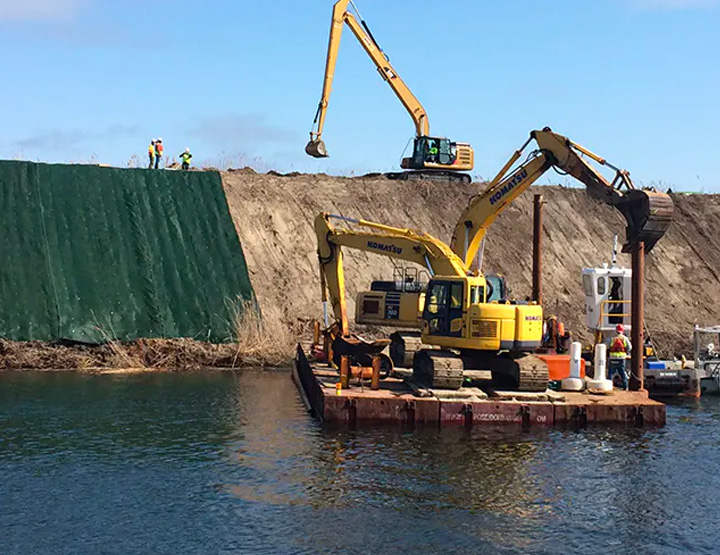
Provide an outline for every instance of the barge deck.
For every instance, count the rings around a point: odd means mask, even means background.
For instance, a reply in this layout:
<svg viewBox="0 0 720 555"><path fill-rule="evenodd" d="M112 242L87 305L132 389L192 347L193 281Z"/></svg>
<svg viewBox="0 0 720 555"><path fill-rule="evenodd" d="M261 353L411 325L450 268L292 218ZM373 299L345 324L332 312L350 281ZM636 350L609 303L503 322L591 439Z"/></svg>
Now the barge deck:
<svg viewBox="0 0 720 555"><path fill-rule="evenodd" d="M464 387L456 391L424 389L411 382L409 371L400 369L390 377L382 379L377 390L371 389L369 380L364 382L354 378L350 388L337 389L339 375L337 370L311 361L302 346L298 345L293 377L308 409L323 422L344 424L352 426L365 423L393 423L412 427L426 425L463 425L467 427L489 425L515 425L527 429L535 427L606 425L612 424L639 427L660 427L665 425L666 415L665 405L649 398L646 391L616 391L610 395L596 395L585 393L548 391L541 394L534 393L485 391L475 387Z"/></svg>

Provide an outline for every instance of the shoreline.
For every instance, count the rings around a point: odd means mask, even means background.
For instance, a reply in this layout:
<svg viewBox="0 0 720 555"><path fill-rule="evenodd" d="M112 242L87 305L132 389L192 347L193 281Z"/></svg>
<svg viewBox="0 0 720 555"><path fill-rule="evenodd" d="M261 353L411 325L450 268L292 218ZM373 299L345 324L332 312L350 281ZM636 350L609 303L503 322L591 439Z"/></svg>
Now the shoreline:
<svg viewBox="0 0 720 555"><path fill-rule="evenodd" d="M125 342L115 341L96 345L53 343L35 341L25 342L14 342L0 339L0 372L73 372L87 374L177 373L200 371L229 371L250 368L291 368L295 353L295 342L291 347L284 341L257 343L237 342L217 344L187 339L140 339Z"/></svg>
<svg viewBox="0 0 720 555"><path fill-rule="evenodd" d="M153 367L154 368L104 368L100 367L92 368L33 368L11 369L0 369L0 376L14 374L77 374L95 376L117 375L121 376L147 374L182 374L205 373L241 372L247 370L259 370L271 372L291 372L292 362L285 366L270 366L242 365L234 367L206 367L194 369L177 369Z"/></svg>

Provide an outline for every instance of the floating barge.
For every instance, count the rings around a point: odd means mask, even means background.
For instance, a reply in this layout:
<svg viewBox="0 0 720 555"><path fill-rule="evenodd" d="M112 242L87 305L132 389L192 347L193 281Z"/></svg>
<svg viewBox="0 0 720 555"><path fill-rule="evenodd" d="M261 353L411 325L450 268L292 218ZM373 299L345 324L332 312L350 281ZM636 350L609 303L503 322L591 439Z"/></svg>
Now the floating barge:
<svg viewBox="0 0 720 555"><path fill-rule="evenodd" d="M616 391L611 395L599 395L571 392L524 393L520 392L491 392L490 395L475 387L465 387L455 391L423 389L407 379L411 374L410 370L397 369L393 376L380 380L378 389L372 390L369 382L353 378L351 387L339 390L336 386L339 379L338 371L323 363L316 363L310 360L304 348L298 345L293 378L309 410L323 422L353 426L374 423L398 424L410 427L432 425L436 426L457 425L467 426L512 425L525 428L563 426L584 427L590 425L621 425L637 427L660 427L666 424L665 404L649 399L647 391Z"/></svg>

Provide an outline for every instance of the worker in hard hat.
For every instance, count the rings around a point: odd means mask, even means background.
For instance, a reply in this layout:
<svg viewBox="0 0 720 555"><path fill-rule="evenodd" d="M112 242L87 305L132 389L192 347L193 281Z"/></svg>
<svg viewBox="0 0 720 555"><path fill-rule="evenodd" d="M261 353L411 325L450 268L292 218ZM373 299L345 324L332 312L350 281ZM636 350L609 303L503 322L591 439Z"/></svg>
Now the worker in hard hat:
<svg viewBox="0 0 720 555"><path fill-rule="evenodd" d="M613 380L615 374L619 375L621 383L623 389L628 390L628 378L626 366L627 359L629 358L632 350L632 346L630 341L624 333L624 327L621 323L616 326L616 334L607 340L608 348L608 379Z"/></svg>
<svg viewBox="0 0 720 555"><path fill-rule="evenodd" d="M157 170L160 166L160 162L162 158L164 150L162 139L160 136L155 142L155 164L154 166Z"/></svg>
<svg viewBox="0 0 720 555"><path fill-rule="evenodd" d="M148 149L149 162L148 169L152 169L154 165L155 157L155 139L151 139Z"/></svg>
<svg viewBox="0 0 720 555"><path fill-rule="evenodd" d="M180 156L182 162L181 169L184 170L188 170L190 167L190 162L192 158L192 155L189 148L190 147L186 147L184 151Z"/></svg>

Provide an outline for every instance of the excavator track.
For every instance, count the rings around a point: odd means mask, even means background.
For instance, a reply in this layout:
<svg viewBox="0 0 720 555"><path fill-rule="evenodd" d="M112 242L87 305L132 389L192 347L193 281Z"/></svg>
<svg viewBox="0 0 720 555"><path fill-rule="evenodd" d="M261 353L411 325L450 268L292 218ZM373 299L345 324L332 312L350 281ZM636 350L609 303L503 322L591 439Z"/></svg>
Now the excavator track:
<svg viewBox="0 0 720 555"><path fill-rule="evenodd" d="M396 367L408 368L412 368L415 353L420 350L428 347L422 344L420 332L406 331L407 332L399 331L391 334L390 337L391 342L389 350L391 359Z"/></svg>
<svg viewBox="0 0 720 555"><path fill-rule="evenodd" d="M542 392L548 390L549 374L547 364L538 357L532 354L509 353L499 354L488 352L462 351L462 357L465 369L470 370L489 370L492 374L492 388L500 390L510 390L530 392Z"/></svg>
<svg viewBox="0 0 720 555"><path fill-rule="evenodd" d="M519 368L519 377L518 390L528 392L543 392L547 390L549 379L549 371L546 363L536 356L529 354L517 359L513 359Z"/></svg>
<svg viewBox="0 0 720 555"><path fill-rule="evenodd" d="M413 362L413 378L418 382L429 387L437 389L443 389L456 390L462 388L464 366L461 358L451 352L442 350L421 350L416 352Z"/></svg>
<svg viewBox="0 0 720 555"><path fill-rule="evenodd" d="M394 172L384 173L385 177L392 180L417 181L430 181L450 183L459 183L468 184L472 183L472 178L469 174L440 170L418 170L414 171Z"/></svg>

